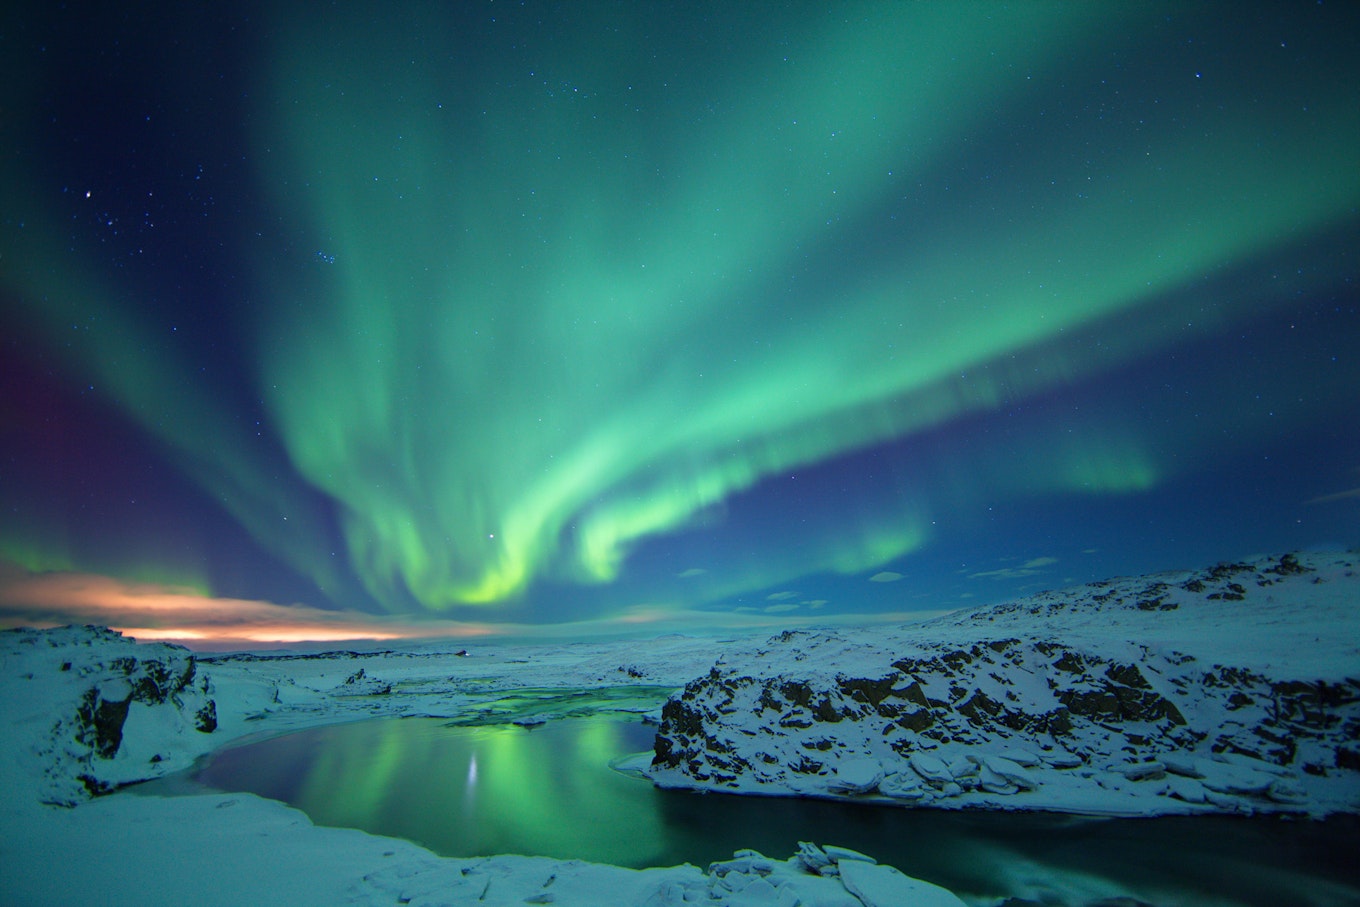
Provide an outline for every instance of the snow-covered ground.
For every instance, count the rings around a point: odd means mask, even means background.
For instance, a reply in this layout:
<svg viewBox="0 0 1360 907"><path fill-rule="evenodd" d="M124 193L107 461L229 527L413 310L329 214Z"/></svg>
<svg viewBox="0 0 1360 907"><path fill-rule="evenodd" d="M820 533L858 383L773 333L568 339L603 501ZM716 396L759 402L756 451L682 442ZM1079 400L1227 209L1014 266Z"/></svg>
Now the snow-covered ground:
<svg viewBox="0 0 1360 907"><path fill-rule="evenodd" d="M140 645L94 628L4 632L0 643L0 902L20 904L167 903L680 905L686 903L844 905L959 905L957 897L849 852L809 845L783 861L743 852L705 871L689 866L640 870L531 857L441 858L411 843L314 825L295 809L250 795L92 796L129 782L169 774L235 739L370 717L414 715L533 722L573 713L572 690L608 688L615 708L653 708L659 687L672 689L652 774L664 784L753 792L887 799L897 803L1143 813L1207 811L1360 812L1360 557L1332 553L1265 559L1188 574L1118 580L899 628L788 633L771 638L658 640L549 646L435 645L391 651L223 656L199 659L172 645Z"/></svg>

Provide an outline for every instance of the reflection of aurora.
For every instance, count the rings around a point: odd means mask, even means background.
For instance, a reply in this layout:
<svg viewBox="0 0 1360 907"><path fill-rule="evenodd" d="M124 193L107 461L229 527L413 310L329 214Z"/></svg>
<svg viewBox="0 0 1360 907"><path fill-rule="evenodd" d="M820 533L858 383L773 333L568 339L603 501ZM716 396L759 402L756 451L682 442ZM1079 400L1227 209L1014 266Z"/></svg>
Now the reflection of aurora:
<svg viewBox="0 0 1360 907"><path fill-rule="evenodd" d="M798 840L817 840L861 850L914 875L963 892L1034 899L1065 895L1064 903L1086 903L1119 895L1159 903L1197 903L1207 890L1236 904L1284 903L1301 892L1337 891L1342 901L1353 888L1353 862L1344 846L1355 823L1353 816L1289 825L1290 847L1281 847L1280 822L1234 817L1091 819L1068 815L978 810L944 811L789 798L726 796L662 790L606 768L609 758L648 748L650 735L634 724L600 717L556 720L531 731L516 727L448 728L435 719L382 719L296 733L216 755L203 776L231 790L243 789L296 804L318 822L413 839L448 857L496 852L551 855L642 867L727 860L740 847L782 856L793 853ZM1224 864L1241 869L1225 877Z"/></svg>
<svg viewBox="0 0 1360 907"><path fill-rule="evenodd" d="M533 731L510 725L452 728L435 719L392 719L315 730L269 740L245 749L224 751L204 772L202 780L230 787L238 776L251 778L250 789L289 801L321 823L411 838L447 854L468 856L509 852L616 862L636 866L653 865L664 849L662 817L645 802L652 793L650 785L608 769L609 760L619 754L647 748L650 738L635 725L608 719L554 721Z"/></svg>
<svg viewBox="0 0 1360 907"><path fill-rule="evenodd" d="M1229 333L1336 279L1330 260L1360 201L1360 124L1338 44L1316 43L1308 68L1246 55L1217 57L1206 79L1162 38L1159 15L1139 7L1048 4L1002 9L889 3L848 24L837 15L749 21L739 9L711 25L583 17L510 38L488 25L392 17L379 24L336 13L277 26L250 96L257 174L287 241L248 263L264 303L240 318L253 386L293 470L278 469L193 365L94 268L55 264L65 238L12 172L5 183L32 213L23 230L6 228L6 284L30 317L142 426L179 454L186 470L263 545L342 601L348 573L388 609L504 602L537 582L600 583L627 577L628 556L647 539L705 526L731 499L795 470L987 414L1031 409L1028 421L975 443L946 439L911 464L909 477L824 506L793 548L744 540L740 568L710 562L684 592L693 602L746 592L816 571L870 571L932 542L931 518L979 499L1138 493L1288 425L1236 427L1231 410L1142 419L1148 401L1113 398L1071 414L1051 399L1173 345ZM1300 371L1277 377L1299 423L1335 410L1327 395L1289 392L1336 379ZM1236 379L1227 367L1203 379L1210 396ZM654 42L661 33L693 33L693 49ZM68 336L97 313L99 339ZM340 521L341 545L327 537L332 508Z"/></svg>

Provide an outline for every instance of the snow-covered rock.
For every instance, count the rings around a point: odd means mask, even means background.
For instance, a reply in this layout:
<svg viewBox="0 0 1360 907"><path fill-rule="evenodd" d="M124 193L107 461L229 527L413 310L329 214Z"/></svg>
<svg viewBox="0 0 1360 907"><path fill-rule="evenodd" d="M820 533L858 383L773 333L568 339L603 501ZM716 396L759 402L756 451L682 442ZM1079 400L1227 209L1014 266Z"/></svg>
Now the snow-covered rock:
<svg viewBox="0 0 1360 907"><path fill-rule="evenodd" d="M752 658L728 658L672 696L663 708L651 776L662 786L800 795L873 797L901 804L1010 807L1135 814L1207 811L1304 811L1316 814L1360 809L1360 613L1360 557L1322 552L1219 565L1209 570L1111 581L936 619L897 634L883 631L859 639L841 631L797 631L774 637ZM902 796L915 789L901 779L919 778L921 795ZM1199 784L1165 783L1168 773Z"/></svg>
<svg viewBox="0 0 1360 907"><path fill-rule="evenodd" d="M19 670L5 678L6 710L15 709L18 723L37 727L26 748L15 757L37 777L37 797L44 802L68 806L131 781L142 780L185 768L194 757L211 749L218 720L210 679L200 673L194 656L180 647L162 644L140 645L112 631L96 627L68 627L45 631L11 630L0 634L0 648Z"/></svg>

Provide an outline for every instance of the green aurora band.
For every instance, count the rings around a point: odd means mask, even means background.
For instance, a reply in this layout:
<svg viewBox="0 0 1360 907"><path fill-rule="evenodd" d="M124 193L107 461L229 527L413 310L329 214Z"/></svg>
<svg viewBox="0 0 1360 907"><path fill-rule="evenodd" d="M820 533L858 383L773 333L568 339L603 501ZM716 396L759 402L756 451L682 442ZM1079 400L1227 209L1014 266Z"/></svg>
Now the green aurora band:
<svg viewBox="0 0 1360 907"><path fill-rule="evenodd" d="M456 70L411 63L413 36L439 34L435 23L407 23L393 36L331 24L324 33L288 36L278 51L269 142L286 137L277 176L280 208L306 213L334 264L315 287L275 290L286 301L263 346L262 383L290 453L303 475L343 504L350 551L375 598L392 602L405 589L427 606L504 601L542 575L601 583L615 578L637 540L684 526L697 514L765 477L1109 367L1184 329L1183 320L1163 316L1100 350L1064 343L1064 335L1157 303L1213 270L1252 258L1282 236L1326 228L1354 208L1360 176L1334 148L1356 128L1354 110L1283 111L1268 134L1245 109L1196 112L1192 129L1166 110L1138 145L1095 149L1103 181L1075 188L1066 163L1047 169L1035 158L1054 149L1020 148L1005 191L960 205L906 199L900 214L927 224L855 268L799 284L800 261L861 231L886 196L912 188L994 111L1027 104L1018 71L1040 70L1082 43L1110 41L1127 22L1054 3L1009 19L989 7L887 6L853 25L811 20L793 47L745 59L717 74L669 76L699 82L672 101L665 66L629 53L630 36L593 49L576 33L531 76L512 55L467 87ZM1159 468L1135 448L1036 462L1041 483L1103 489L1150 486ZM839 552L826 563L861 571L922 543L923 515L907 513L863 552ZM1017 364L968 382L958 377L1015 358Z"/></svg>
<svg viewBox="0 0 1360 907"><path fill-rule="evenodd" d="M261 295L271 301L255 322L257 390L296 471L338 507L351 567L373 598L390 609L509 603L539 582L609 583L641 540L694 526L734 495L782 473L1073 384L1193 335L1222 331L1328 279L1319 268L1205 305L1207 277L1237 274L1248 287L1280 251L1335 230L1360 204L1360 117L1346 90L1271 83L1245 62L1146 85L1158 38L1151 6L869 4L850 22L840 15L772 23L737 8L705 33L657 46L640 21L584 11L520 43L489 25L476 43L424 7L405 8L380 25L341 13L278 26L254 91L257 165L270 201L293 232L296 255L255 261ZM289 494L175 354L130 316L106 316L118 338L73 354L141 425L183 455L189 470L264 544L330 591L340 587L309 503ZM1176 459L1133 427L1094 418L1083 432L1035 437L994 468L1010 494L1140 492L1166 479ZM817 571L868 571L927 543L930 502L864 513L796 562L751 566L748 589ZM33 320L55 337L113 295L96 276L57 270L34 223L7 283L34 306ZM1048 117L1047 105L1087 105L1114 46L1131 61L1112 112Z"/></svg>

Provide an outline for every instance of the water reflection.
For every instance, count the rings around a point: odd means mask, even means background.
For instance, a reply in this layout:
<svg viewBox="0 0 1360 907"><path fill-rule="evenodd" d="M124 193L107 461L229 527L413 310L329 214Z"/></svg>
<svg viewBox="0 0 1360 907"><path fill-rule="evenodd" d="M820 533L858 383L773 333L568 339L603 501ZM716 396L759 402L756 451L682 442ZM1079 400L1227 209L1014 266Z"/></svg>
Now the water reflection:
<svg viewBox="0 0 1360 907"><path fill-rule="evenodd" d="M531 730L515 726L451 727L436 719L375 720L296 733L221 752L198 776L203 783L226 790L246 790L296 805L320 824L352 827L414 840L445 856L512 853L592 860L636 867L725 860L736 848L751 847L781 858L793 852L798 840L814 840L862 849L912 874L976 898L1019 897L1056 905L1084 905L1108 898L1133 897L1152 905L1352 905L1360 903L1360 873L1350 864L1360 822L1355 817L1318 823L1264 819L1192 818L1112 821L1047 815L913 810L856 804L667 792L609 769L608 762L619 755L651 748L652 729L614 717L557 720Z"/></svg>
<svg viewBox="0 0 1360 907"><path fill-rule="evenodd" d="M649 786L608 769L610 756L650 746L651 734L635 723L616 720L564 720L529 730L515 726L450 727L437 719L393 719L368 721L290 734L222 752L199 774L199 781L217 788L250 791L298 806L319 824L352 827L414 840L440 853L465 856L513 852L652 866L666 854L664 817L646 804Z"/></svg>

